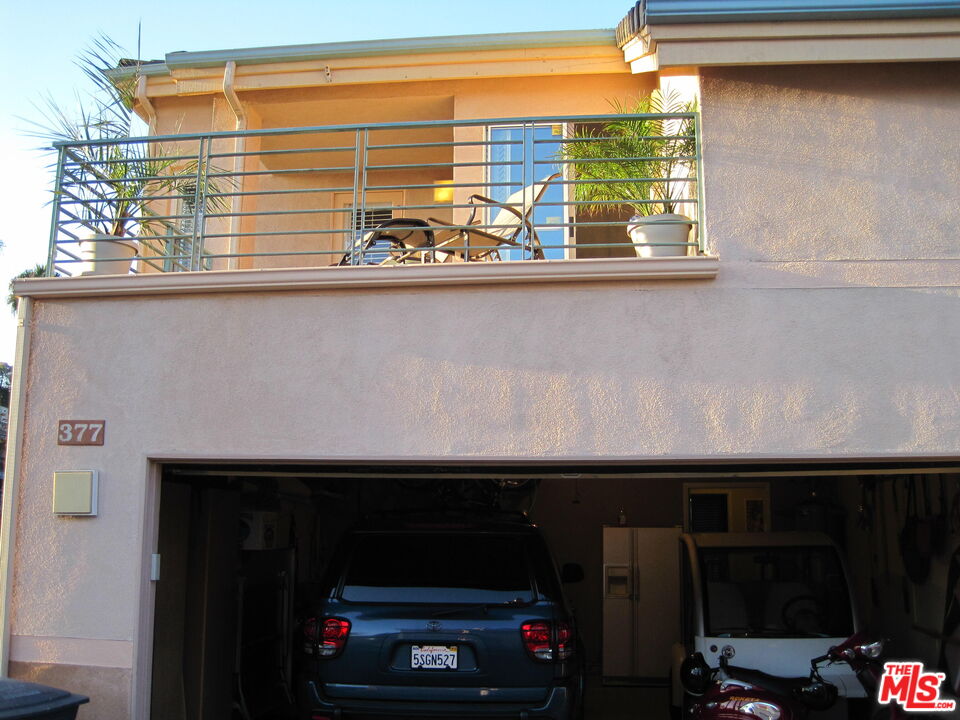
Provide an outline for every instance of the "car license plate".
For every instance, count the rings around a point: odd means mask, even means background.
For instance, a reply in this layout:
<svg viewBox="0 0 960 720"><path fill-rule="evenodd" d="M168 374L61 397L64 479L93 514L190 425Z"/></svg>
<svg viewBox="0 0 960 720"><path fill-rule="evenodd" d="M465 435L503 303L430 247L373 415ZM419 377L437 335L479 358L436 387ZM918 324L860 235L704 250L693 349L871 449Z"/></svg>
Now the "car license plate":
<svg viewBox="0 0 960 720"><path fill-rule="evenodd" d="M436 670L457 669L458 651L457 646L439 646L429 645L427 646L412 646L411 653L411 665L413 669Z"/></svg>

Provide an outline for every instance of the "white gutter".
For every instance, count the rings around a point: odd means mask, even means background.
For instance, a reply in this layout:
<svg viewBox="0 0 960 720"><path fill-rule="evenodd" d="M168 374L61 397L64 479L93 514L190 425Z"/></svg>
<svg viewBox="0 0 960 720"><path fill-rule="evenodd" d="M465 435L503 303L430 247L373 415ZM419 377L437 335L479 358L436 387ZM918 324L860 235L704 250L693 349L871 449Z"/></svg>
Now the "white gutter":
<svg viewBox="0 0 960 720"><path fill-rule="evenodd" d="M614 31L610 29L592 30L527 32L372 40L189 52L182 51L165 54L165 64L168 69L212 67L234 60L241 64L305 61L344 58L472 51L591 46L616 46Z"/></svg>
<svg viewBox="0 0 960 720"><path fill-rule="evenodd" d="M144 110L147 116L148 124L148 135L156 135L156 125L157 113L148 96L146 87L147 83L147 78L143 75L139 75L137 79L135 94L136 99Z"/></svg>
<svg viewBox="0 0 960 720"><path fill-rule="evenodd" d="M15 362L11 387L5 472L3 491L2 518L0 522L0 598L0 676L7 676L10 657L10 627L12 588L14 576L13 556L15 540L24 428L23 424L26 389L26 372L29 364L30 332L33 299L29 297L21 297L18 304Z"/></svg>
<svg viewBox="0 0 960 720"><path fill-rule="evenodd" d="M225 65L223 84L223 92L236 118L236 131L242 131L247 129L247 116L234 87L236 68L236 61L230 59ZM231 257L228 265L229 269L234 270L238 268L239 237L241 218L238 214L242 208L242 196L235 195L231 199L231 207L229 253ZM243 191L243 178L241 174L243 170L245 146L245 137L241 135L235 138L234 177L238 179L237 193Z"/></svg>
<svg viewBox="0 0 960 720"><path fill-rule="evenodd" d="M166 77L177 69L219 67L230 61L234 61L241 65L283 62L322 61L346 58L391 56L486 50L522 50L570 47L617 47L616 36L612 29L485 34L358 41L198 51L179 51L165 54L165 60L145 62L136 67L119 67L107 71L110 76L123 77L135 73L149 77Z"/></svg>

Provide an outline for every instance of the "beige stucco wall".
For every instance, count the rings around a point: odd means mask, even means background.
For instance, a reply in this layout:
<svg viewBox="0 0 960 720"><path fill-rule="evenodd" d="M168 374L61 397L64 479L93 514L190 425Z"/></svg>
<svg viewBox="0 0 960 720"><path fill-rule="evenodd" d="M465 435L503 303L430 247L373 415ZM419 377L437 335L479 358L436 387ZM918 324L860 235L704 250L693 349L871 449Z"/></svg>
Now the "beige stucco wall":
<svg viewBox="0 0 960 720"><path fill-rule="evenodd" d="M105 667L128 667L135 662L143 549L142 526L150 458L266 459L361 458L613 458L654 459L957 456L960 427L960 264L957 260L957 151L955 66L710 70L702 84L708 236L722 263L715 281L535 285L38 300L33 319L13 596L12 661L74 665L80 638ZM100 515L93 519L57 519L50 514L52 472L80 467L101 471ZM56 420L75 417L107 420L106 444L101 449L56 446ZM132 692L120 682L118 698Z"/></svg>
<svg viewBox="0 0 960 720"><path fill-rule="evenodd" d="M960 88L955 81L960 63L889 64L715 68L702 70L703 121L708 228L725 261L739 261L957 258L960 245L960 192Z"/></svg>
<svg viewBox="0 0 960 720"><path fill-rule="evenodd" d="M955 455L959 424L960 328L944 321L959 302L956 289L747 288L719 279L713 283L453 289L39 302L36 307L20 500L12 631L15 636L49 637L49 653L68 637L127 643L131 660L138 618L142 518L148 458L165 456L234 459L354 457L662 458L923 455ZM61 520L49 513L53 471L91 467L101 471L100 516L94 519ZM56 420L71 417L105 418L108 426L104 448L69 448L56 446Z"/></svg>

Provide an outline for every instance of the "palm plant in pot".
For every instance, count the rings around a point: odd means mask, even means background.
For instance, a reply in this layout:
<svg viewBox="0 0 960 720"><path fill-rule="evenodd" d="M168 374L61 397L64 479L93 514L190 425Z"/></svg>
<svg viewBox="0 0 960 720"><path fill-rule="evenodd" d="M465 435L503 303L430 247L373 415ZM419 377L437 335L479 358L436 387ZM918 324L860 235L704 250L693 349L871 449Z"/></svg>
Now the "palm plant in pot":
<svg viewBox="0 0 960 720"><path fill-rule="evenodd" d="M693 221L679 212L681 204L689 201L688 188L696 172L696 148L694 118L676 116L697 112L697 102L683 99L677 92L654 90L651 94L627 103L612 100L611 105L617 115L636 115L636 118L611 120L598 129L594 127L580 128L564 142L558 156L572 171L574 199L584 203L578 206L586 214L596 214L615 208L629 207L635 214L629 219L628 232L638 256L686 255Z"/></svg>
<svg viewBox="0 0 960 720"><path fill-rule="evenodd" d="M70 220L69 227L76 232L81 258L86 263L82 274L112 274L130 272L131 262L144 243L155 251L166 235L176 231L174 217L157 212L158 203L164 200L182 200L190 207L200 182L208 192L217 192L206 178L208 168L188 155L139 138L135 132L138 118L134 112L135 91L139 75L139 61L121 60L119 45L102 36L78 60L78 64L94 85L94 93L72 113L52 101L47 101L46 122L31 134L57 144L66 144L63 160L64 183L70 190L60 195L61 212ZM223 204L215 197L208 200L209 204Z"/></svg>

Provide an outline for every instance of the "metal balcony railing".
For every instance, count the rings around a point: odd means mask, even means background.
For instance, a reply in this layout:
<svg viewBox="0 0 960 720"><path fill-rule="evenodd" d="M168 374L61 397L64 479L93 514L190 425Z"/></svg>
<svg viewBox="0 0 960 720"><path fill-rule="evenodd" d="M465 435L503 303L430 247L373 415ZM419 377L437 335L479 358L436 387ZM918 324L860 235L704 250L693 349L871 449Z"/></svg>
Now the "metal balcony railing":
<svg viewBox="0 0 960 720"><path fill-rule="evenodd" d="M47 274L136 273L323 266L524 260L571 260L611 256L694 255L703 251L699 116L695 113L612 115L369 124L143 137L119 142L60 143ZM634 228L644 216L668 212L658 225L681 227L678 238L668 239Z"/></svg>

